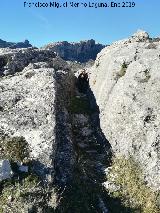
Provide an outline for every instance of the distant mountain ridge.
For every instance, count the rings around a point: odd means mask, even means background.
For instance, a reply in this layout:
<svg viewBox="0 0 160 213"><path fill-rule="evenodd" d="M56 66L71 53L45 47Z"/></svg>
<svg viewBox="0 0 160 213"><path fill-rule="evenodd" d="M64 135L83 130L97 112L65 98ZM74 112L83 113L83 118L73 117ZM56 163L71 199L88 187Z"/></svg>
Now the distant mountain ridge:
<svg viewBox="0 0 160 213"><path fill-rule="evenodd" d="M82 63L91 60L95 60L97 56L97 55L102 49L106 47L106 45L103 45L95 42L95 40L91 39L89 40L88 40L77 42L72 42L70 43L66 41L58 42L48 44L43 48L50 50L55 51L62 59L72 61L77 61Z"/></svg>
<svg viewBox="0 0 160 213"><path fill-rule="evenodd" d="M10 48L14 49L19 48L28 48L33 46L29 43L29 42L30 41L26 40L23 42L16 42L18 43L12 42L8 42L1 39L0 40L0 48Z"/></svg>
<svg viewBox="0 0 160 213"><path fill-rule="evenodd" d="M86 40L78 42L72 42L62 41L50 43L45 45L44 47L40 48L41 49L51 50L52 52L56 52L59 57L60 57L64 60L71 61L76 61L82 63L88 62L90 60L95 60L97 56L97 55L101 50L107 46L108 45L103 45L95 42L95 40L91 39L90 40ZM0 48L8 48L13 49L24 48L28 48L33 47L28 40L26 40L23 42L16 42L18 43L12 42L8 42L1 39L0 40Z"/></svg>

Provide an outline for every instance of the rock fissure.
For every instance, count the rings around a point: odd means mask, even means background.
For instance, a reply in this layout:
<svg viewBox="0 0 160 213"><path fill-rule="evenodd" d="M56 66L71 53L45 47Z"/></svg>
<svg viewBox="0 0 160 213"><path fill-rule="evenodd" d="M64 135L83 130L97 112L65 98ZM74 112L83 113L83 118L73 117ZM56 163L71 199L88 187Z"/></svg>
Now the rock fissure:
<svg viewBox="0 0 160 213"><path fill-rule="evenodd" d="M66 191L65 189L62 200L57 210L59 212L108 212L108 208L105 201L106 197L102 184L105 178L105 168L109 165L110 155L110 147L108 141L104 138L98 125L98 116L97 112L88 105L89 109L81 115L81 107L80 109L80 113L71 111L71 118L73 134L74 148L76 155L76 162L74 167L72 180L69 187L66 187ZM78 94L74 96L77 99L81 99L82 102L89 102L89 97L86 95Z"/></svg>
<svg viewBox="0 0 160 213"><path fill-rule="evenodd" d="M23 49L0 49L0 163L0 212L4 213L35 212L40 213L45 212L68 213L100 212L123 213L133 212L154 213L158 212L159 168L159 141L160 136L159 129L159 81L159 39L150 39L148 33L139 31L130 38L115 43L103 49L92 68L89 66L94 62L81 63L70 61L65 61L54 53L54 44L42 49L31 48ZM58 50L66 60L74 60L77 53L77 59L84 62L90 54L81 55L86 49L91 50L97 47L104 48L100 45L95 45L94 41L77 44L69 44L65 42L56 44L56 48L67 46L65 51ZM75 78L74 73L85 67L90 71L90 87L85 94L79 93L75 85ZM26 156L22 155L26 149L27 148ZM74 48L74 54L69 55Z"/></svg>
<svg viewBox="0 0 160 213"><path fill-rule="evenodd" d="M112 151L111 147L109 143L105 137L100 127L99 113L99 109L91 89L90 88L86 94L82 94L76 91L76 92L72 98L72 101L80 103L80 99L83 103L76 111L72 108L69 109L71 120L73 139L74 150L76 159L72 173L72 177L67 185L62 189L61 198L58 206L56 212L61 212L72 213L76 212L80 213L89 212L104 212L102 213L117 212L113 209L119 209L123 212L128 212L127 208L123 206L120 200L111 198L107 192L104 187L104 183L106 180L106 173L108 170L107 168L111 165ZM89 103L86 107L86 103Z"/></svg>

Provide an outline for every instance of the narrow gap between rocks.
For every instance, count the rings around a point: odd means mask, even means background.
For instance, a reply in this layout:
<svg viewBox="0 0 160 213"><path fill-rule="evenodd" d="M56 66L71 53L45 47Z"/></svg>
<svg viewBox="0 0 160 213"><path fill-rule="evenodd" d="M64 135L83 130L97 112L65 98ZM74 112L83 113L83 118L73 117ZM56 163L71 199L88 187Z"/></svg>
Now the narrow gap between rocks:
<svg viewBox="0 0 160 213"><path fill-rule="evenodd" d="M87 94L79 93L77 89L73 98L72 98L69 111L70 111L72 127L74 145L74 149L76 154L76 164L74 168L73 173L72 179L69 185L62 190L60 202L56 210L57 213L85 213L89 212L93 213L96 212L101 213L113 212L117 213L122 212L132 212L129 210L122 206L120 200L111 198L108 194L103 185L106 179L105 169L111 165L111 160L112 156L111 147L109 143L105 137L100 127L99 112L99 108L96 103L96 100L93 93L89 87Z"/></svg>

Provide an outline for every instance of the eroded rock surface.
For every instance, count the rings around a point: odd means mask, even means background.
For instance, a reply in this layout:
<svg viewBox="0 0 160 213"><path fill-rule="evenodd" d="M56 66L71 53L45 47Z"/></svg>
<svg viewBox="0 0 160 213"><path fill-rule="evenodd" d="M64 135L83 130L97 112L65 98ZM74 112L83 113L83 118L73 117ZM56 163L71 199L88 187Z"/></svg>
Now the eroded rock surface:
<svg viewBox="0 0 160 213"><path fill-rule="evenodd" d="M69 165L74 163L74 154L72 153L71 132L68 115L67 106L73 89L72 88L74 84L74 76L70 70L67 63L61 59L55 58L55 54L53 52L29 49L25 50L18 50L7 53L7 58L10 54L11 59L3 69L15 74L0 78L0 94L1 92L0 101L0 129L1 137L7 136L8 137L19 137L23 136L29 144L31 152L30 157L38 161L37 167L36 169L46 175L54 173L54 163L58 162L59 158L68 163L64 170L61 171L67 171ZM65 134L61 136L61 140L65 140L65 146L62 146L58 138L62 131L61 127L63 124L63 130ZM18 66L22 72L17 72L16 67ZM65 179L65 180L66 182L69 177L69 173ZM58 153L60 148L63 153ZM63 162L58 168L63 167ZM61 175L60 181L63 179L62 174ZM36 63L32 61L41 61ZM6 53L2 55L5 57ZM65 152L66 148L68 151Z"/></svg>
<svg viewBox="0 0 160 213"><path fill-rule="evenodd" d="M98 55L94 67L91 69L90 84L100 109L100 119L101 127L106 137L109 141L116 156L123 155L127 157L131 156L135 160L140 164L143 170L145 178L149 186L157 190L160 188L160 184L159 180L160 174L160 131L159 127L160 123L160 86L159 82L160 78L160 45L159 40L151 39L147 33L142 31L139 31L130 38L120 41L114 43L110 46L103 49Z"/></svg>

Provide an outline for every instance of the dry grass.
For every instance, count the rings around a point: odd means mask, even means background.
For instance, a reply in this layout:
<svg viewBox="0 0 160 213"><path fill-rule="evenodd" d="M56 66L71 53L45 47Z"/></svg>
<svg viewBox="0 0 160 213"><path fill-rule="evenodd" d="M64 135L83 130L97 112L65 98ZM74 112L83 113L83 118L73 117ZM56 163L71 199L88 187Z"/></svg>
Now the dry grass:
<svg viewBox="0 0 160 213"><path fill-rule="evenodd" d="M22 180L22 182L17 181L13 183L11 182L13 181L9 181L4 184L3 189L0 195L0 213L9 212L22 212L24 205L25 202L24 201L34 196L31 194L35 191L35 187L37 186L39 182L37 177L33 175L29 175L29 176Z"/></svg>
<svg viewBox="0 0 160 213"><path fill-rule="evenodd" d="M136 212L145 213L158 213L157 200L157 196L145 183L140 167L130 158L131 159L126 159L122 157L121 158L117 158L113 160L113 165L108 178L109 182L118 186L116 191L110 189L110 193L113 197L120 198L126 207L130 207L131 208L136 209Z"/></svg>

